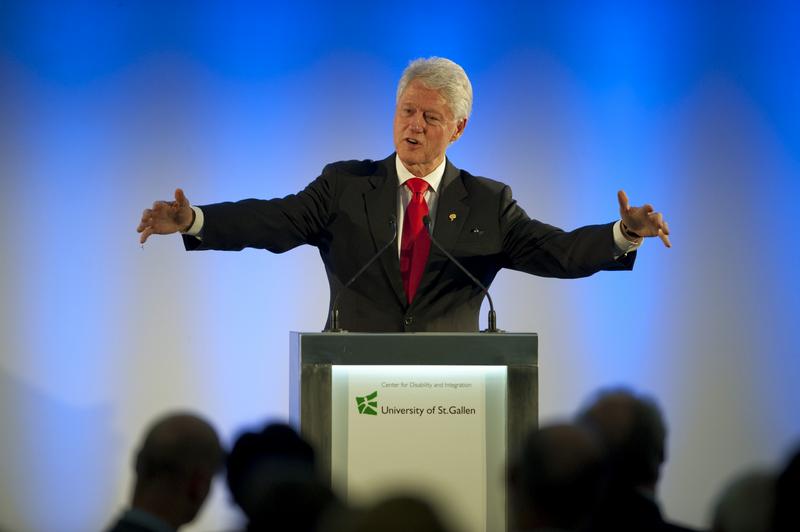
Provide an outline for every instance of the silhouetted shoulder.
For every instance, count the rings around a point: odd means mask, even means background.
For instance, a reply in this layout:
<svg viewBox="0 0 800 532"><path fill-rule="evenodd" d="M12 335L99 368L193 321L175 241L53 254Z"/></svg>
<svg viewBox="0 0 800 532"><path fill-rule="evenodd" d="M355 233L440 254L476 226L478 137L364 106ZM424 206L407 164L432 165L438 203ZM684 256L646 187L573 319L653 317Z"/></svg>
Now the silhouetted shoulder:
<svg viewBox="0 0 800 532"><path fill-rule="evenodd" d="M376 161L369 159L364 160L354 160L342 161L331 163L325 166L322 174L336 174L363 177L367 177L381 173L381 169L380 161Z"/></svg>

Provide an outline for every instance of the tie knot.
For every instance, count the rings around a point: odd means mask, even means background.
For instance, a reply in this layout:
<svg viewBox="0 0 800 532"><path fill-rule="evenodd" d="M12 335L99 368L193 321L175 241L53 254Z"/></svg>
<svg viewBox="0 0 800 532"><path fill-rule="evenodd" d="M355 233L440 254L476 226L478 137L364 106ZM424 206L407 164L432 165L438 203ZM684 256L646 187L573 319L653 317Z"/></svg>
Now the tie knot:
<svg viewBox="0 0 800 532"><path fill-rule="evenodd" d="M414 195L422 194L429 188L429 184L424 179L415 177L414 178L408 179L405 183L407 187L411 190Z"/></svg>

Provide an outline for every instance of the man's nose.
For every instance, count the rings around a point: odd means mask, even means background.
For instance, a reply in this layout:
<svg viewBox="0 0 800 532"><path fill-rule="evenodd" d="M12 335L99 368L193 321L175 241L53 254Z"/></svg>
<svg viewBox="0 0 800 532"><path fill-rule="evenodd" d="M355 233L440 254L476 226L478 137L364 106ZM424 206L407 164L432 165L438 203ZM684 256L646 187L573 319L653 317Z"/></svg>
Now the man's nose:
<svg viewBox="0 0 800 532"><path fill-rule="evenodd" d="M411 118L410 125L411 129L415 132L424 132L424 118L420 115L416 115Z"/></svg>

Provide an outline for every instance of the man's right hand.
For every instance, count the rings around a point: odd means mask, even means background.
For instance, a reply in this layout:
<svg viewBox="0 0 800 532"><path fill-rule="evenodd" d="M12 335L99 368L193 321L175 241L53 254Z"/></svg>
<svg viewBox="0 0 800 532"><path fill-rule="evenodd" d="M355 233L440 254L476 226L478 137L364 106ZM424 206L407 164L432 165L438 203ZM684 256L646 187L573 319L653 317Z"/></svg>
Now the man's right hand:
<svg viewBox="0 0 800 532"><path fill-rule="evenodd" d="M140 224L137 228L137 232L141 234L140 243L144 244L151 234L170 234L189 230L194 220L194 212L182 190L178 188L175 192L175 200L170 202L164 201L154 201L152 208L144 210Z"/></svg>

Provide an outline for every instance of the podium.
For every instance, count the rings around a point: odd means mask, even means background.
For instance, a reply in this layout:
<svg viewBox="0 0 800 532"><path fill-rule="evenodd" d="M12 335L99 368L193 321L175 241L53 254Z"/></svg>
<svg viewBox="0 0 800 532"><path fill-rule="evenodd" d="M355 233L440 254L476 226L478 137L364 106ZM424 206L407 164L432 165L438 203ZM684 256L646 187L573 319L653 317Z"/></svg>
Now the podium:
<svg viewBox="0 0 800 532"><path fill-rule="evenodd" d="M528 431L538 423L538 336L530 333L291 333L290 414L292 422L315 447L320 474L349 503L364 504L383 496L408 492L431 500L458 529L474 532L507 530L507 504L505 490L506 464L519 450Z"/></svg>

